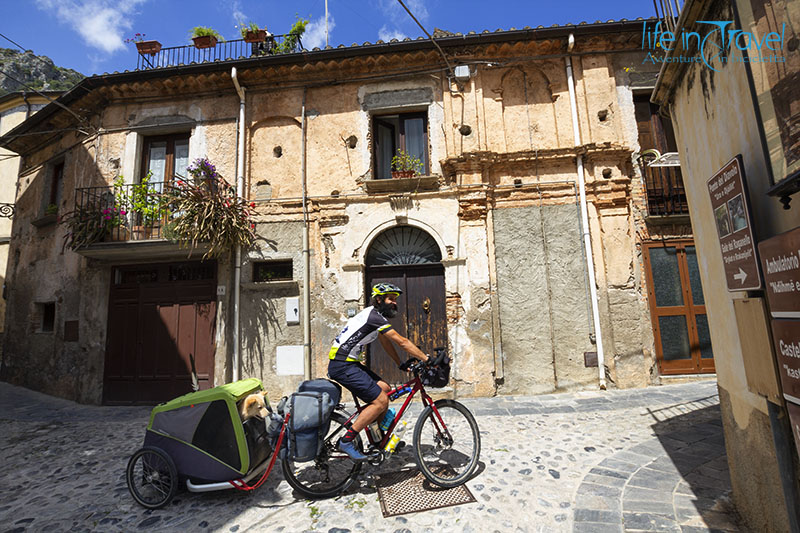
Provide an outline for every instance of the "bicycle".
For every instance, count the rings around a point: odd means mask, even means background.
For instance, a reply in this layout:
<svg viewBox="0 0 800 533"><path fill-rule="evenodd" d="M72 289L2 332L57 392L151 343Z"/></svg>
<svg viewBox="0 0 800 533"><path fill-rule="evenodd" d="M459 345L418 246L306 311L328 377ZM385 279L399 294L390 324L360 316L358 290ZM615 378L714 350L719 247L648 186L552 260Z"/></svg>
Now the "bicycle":
<svg viewBox="0 0 800 533"><path fill-rule="evenodd" d="M365 453L369 458L367 462L375 467L381 465L389 456L384 449L414 396L420 391L424 407L415 424L413 434L413 450L416 462L425 478L440 487L449 488L463 484L473 475L477 467L480 450L480 436L478 426L471 412L462 404L454 400L444 399L433 401L426 391L421 374L427 367L427 363L415 362L408 368L414 375L413 379L389 391L390 402L408 394L385 434L375 439L367 427L365 429L368 445ZM347 490L355 480L361 469L362 463L354 461L346 454L336 449L337 440L345 429L345 425L356 417L365 407L354 396L356 412L348 413L342 403L336 406L331 417L331 426L322 444L320 452L312 462L295 463L290 459L282 459L282 471L287 482L302 495L311 498L325 498L335 496ZM429 364L434 365L441 363L446 355L444 350L436 349L437 355ZM355 437L356 447L364 454L364 445L360 434Z"/></svg>

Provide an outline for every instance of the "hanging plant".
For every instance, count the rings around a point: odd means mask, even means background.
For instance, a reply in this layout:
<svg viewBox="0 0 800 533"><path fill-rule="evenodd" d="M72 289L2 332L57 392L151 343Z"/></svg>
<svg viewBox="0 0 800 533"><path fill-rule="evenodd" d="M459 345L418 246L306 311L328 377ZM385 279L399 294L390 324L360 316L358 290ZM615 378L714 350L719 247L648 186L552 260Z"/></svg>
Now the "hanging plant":
<svg viewBox="0 0 800 533"><path fill-rule="evenodd" d="M64 237L65 241L64 245L72 250L76 250L103 240L116 228L124 227L126 211L124 205L120 205L113 200L106 202L100 201L77 207L72 211L62 216L59 222L67 227L67 232Z"/></svg>
<svg viewBox="0 0 800 533"><path fill-rule="evenodd" d="M252 220L254 204L249 204L244 200L236 196L234 187L227 183L217 172L213 164L204 157L197 160L186 170L195 180L178 180L173 187L165 193L173 216L168 224L169 237L193 249L200 243L206 243L210 246L203 258L218 257L238 245L245 247L251 246L255 239L254 225Z"/></svg>

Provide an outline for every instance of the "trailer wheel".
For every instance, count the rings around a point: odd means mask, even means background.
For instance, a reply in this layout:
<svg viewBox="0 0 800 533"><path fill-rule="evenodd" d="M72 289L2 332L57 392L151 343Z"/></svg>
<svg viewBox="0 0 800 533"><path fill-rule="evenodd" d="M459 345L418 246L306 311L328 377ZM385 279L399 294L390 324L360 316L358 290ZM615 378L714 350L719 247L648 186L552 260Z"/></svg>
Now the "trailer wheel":
<svg viewBox="0 0 800 533"><path fill-rule="evenodd" d="M149 509L157 509L169 503L176 494L178 486L178 475L174 462L167 453L156 447L145 447L138 450L129 460L126 471L126 481L132 496L142 506Z"/></svg>

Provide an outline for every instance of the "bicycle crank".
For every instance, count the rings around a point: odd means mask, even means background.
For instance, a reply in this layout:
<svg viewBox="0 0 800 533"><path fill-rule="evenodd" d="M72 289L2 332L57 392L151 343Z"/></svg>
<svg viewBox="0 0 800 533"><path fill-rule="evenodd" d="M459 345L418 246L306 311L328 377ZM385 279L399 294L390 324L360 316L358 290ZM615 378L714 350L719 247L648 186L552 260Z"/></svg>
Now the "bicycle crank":
<svg viewBox="0 0 800 533"><path fill-rule="evenodd" d="M380 466L384 461L386 457L384 452L379 449L372 449L367 452L368 459L367 462L373 466Z"/></svg>

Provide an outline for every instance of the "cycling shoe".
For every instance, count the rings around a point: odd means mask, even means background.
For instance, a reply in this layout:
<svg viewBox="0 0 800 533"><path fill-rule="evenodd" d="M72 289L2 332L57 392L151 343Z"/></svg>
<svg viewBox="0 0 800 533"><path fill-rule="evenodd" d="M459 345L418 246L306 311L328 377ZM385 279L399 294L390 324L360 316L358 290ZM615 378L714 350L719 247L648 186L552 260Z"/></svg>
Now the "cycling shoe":
<svg viewBox="0 0 800 533"><path fill-rule="evenodd" d="M369 458L361 452L356 446L354 441L345 442L340 438L337 443L337 449L347 454L353 461L360 462L366 461Z"/></svg>

